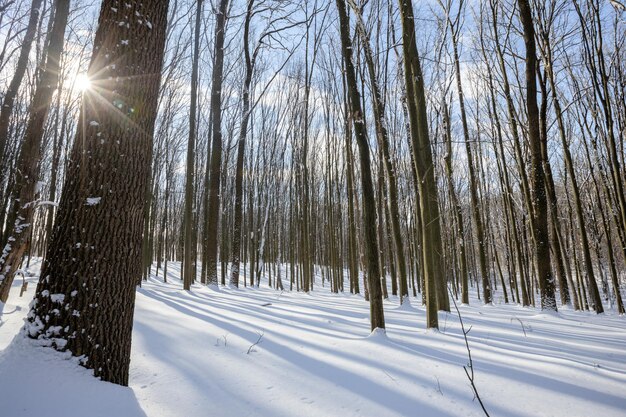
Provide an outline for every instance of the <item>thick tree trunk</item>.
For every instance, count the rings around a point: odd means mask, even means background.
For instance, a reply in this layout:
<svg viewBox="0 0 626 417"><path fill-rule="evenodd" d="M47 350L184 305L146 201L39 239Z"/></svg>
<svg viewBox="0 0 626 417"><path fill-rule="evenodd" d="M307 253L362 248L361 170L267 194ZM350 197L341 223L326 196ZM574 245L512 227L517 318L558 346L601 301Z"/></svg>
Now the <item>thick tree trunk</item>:
<svg viewBox="0 0 626 417"><path fill-rule="evenodd" d="M126 1L125 6L116 0L105 0L102 5L89 73L95 88L86 92L79 122L85 129L79 129L74 143L52 238L49 245L48 254L28 319L27 328L30 337L39 339L59 350L68 350L75 356L83 357L83 365L94 370L94 375L111 382L127 386L136 282L141 273L142 218L145 190L150 178L152 139L156 114L166 32L168 1ZM133 18L120 25L122 11Z"/></svg>

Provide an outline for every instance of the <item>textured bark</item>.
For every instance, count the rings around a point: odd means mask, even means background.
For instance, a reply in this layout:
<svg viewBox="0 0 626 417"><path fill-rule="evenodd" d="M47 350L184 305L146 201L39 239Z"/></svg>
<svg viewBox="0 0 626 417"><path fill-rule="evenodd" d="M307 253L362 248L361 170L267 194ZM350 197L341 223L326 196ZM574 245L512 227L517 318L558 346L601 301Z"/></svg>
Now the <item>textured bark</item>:
<svg viewBox="0 0 626 417"><path fill-rule="evenodd" d="M206 282L210 285L218 285L217 267L218 235L217 231L219 219L222 151L221 108L224 59L224 43L228 0L220 0L219 8L217 12L215 27L215 54L212 78L211 97L212 141L211 159L209 167L210 171L210 177L208 195L208 206L206 210L206 243L203 249L205 252L204 257L206 264Z"/></svg>
<svg viewBox="0 0 626 417"><path fill-rule="evenodd" d="M535 33L530 4L527 0L518 0L520 18L523 28L523 34L526 51L526 69L525 73L526 89L526 102L528 117L528 130L531 158L532 200L533 210L531 214L531 226L533 231L534 243L533 248L541 296L541 309L557 310L555 295L555 284L551 269L548 224L548 209L546 192L542 146L544 146L540 132L539 111L537 100L537 87L536 74L537 62L535 42Z"/></svg>
<svg viewBox="0 0 626 417"><path fill-rule="evenodd" d="M361 100L356 78L355 69L352 60L352 46L350 38L350 27L344 0L336 0L338 12L342 49L345 67L346 84L348 91L349 101L353 124L358 147L361 169L364 239L367 267L368 290L369 294L371 329L385 328L382 293L381 288L376 223L376 204L371 169L371 163L364 114L361 107Z"/></svg>
<svg viewBox="0 0 626 417"><path fill-rule="evenodd" d="M48 254L28 319L27 330L30 336L59 350L68 350L75 356L81 357L83 365L94 370L95 376L114 383L127 386L136 283L141 273L142 214L146 187L149 181L153 131L156 116L167 20L168 1L105 0L102 5L89 72L94 87L85 93L78 131L72 150L53 235L48 248Z"/></svg>
<svg viewBox="0 0 626 417"><path fill-rule="evenodd" d="M34 213L38 205L37 199L39 195L38 177L39 167L42 157L42 144L45 126L53 95L59 82L60 64L60 59L64 43L64 35L69 12L69 0L58 0L55 4L55 10L49 45L45 53L45 67L36 87L36 91L31 104L30 117L20 151L16 172L15 185L13 189L13 201L7 219L7 223L12 230L7 235L6 241L2 243L3 250L0 256L0 302L6 302L16 272L26 251L32 229Z"/></svg>

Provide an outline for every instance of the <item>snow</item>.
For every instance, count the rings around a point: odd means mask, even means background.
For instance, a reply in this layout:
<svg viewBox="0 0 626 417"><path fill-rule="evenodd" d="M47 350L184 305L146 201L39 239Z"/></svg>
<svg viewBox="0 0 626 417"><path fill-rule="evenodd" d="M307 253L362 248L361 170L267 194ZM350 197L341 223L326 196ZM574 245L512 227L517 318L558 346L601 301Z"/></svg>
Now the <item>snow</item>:
<svg viewBox="0 0 626 417"><path fill-rule="evenodd" d="M53 303L63 303L64 301L65 295L63 294L52 294L51 293L50 298Z"/></svg>
<svg viewBox="0 0 626 417"><path fill-rule="evenodd" d="M35 189L34 193L37 194L39 194L43 188L44 184L45 185L42 181L38 181L35 185Z"/></svg>
<svg viewBox="0 0 626 417"><path fill-rule="evenodd" d="M448 417L483 415L463 370L468 360L457 314L440 313L440 331L425 330L425 311L418 298L401 306L395 296L385 301L386 331L369 332L369 307L361 295L333 294L317 280L314 292L308 294L259 288L210 288L194 285L191 292L184 292L178 277L180 264L169 263L168 284L153 275L137 292L129 389L96 380L72 358L48 348L44 348L18 334L36 286L32 283L24 297L19 298L19 283L15 284L9 302L0 316L0 400L3 416L147 416L153 417L193 416L358 416L391 417L397 416ZM470 306L460 306L472 354L476 386L491 416L586 416L621 417L626 416L626 318L611 311L601 315L562 308L558 314L546 314L537 309L503 304L497 292L495 305L483 306L473 295Z"/></svg>
<svg viewBox="0 0 626 417"><path fill-rule="evenodd" d="M86 205L88 206L92 206L97 205L100 203L101 199L101 197L88 197L86 200Z"/></svg>
<svg viewBox="0 0 626 417"><path fill-rule="evenodd" d="M69 357L52 349L38 346L32 341L20 335L16 336L12 344L0 354L0 382L3 411L2 416L20 417L25 416L68 417L90 416L97 417L134 417L145 416L132 390L95 379L89 371L79 365L77 359Z"/></svg>

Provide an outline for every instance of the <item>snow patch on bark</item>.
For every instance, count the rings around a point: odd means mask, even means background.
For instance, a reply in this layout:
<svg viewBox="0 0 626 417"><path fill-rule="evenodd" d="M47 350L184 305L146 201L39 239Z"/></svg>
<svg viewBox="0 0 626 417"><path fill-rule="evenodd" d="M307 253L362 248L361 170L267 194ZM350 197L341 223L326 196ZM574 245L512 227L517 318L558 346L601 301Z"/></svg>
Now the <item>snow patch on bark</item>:
<svg viewBox="0 0 626 417"><path fill-rule="evenodd" d="M92 206L97 205L100 203L101 199L101 197L88 197L86 200L86 205L88 206Z"/></svg>

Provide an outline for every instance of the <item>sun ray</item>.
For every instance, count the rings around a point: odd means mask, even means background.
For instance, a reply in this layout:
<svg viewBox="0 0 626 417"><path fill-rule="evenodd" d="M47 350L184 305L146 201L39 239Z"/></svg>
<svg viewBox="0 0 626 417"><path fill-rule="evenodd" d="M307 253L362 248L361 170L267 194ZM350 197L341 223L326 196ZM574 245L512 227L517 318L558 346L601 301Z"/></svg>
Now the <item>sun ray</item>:
<svg viewBox="0 0 626 417"><path fill-rule="evenodd" d="M92 84L90 78L85 74L80 74L76 76L75 81L75 86L78 91L82 93L92 88Z"/></svg>

